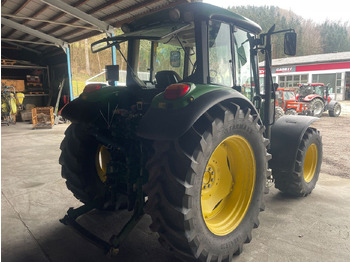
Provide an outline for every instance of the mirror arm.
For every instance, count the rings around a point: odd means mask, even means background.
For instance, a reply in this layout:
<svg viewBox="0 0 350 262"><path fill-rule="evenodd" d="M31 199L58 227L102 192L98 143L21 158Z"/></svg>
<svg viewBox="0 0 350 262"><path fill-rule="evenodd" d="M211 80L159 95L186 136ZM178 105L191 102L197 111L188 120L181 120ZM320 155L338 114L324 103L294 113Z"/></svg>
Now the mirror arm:
<svg viewBox="0 0 350 262"><path fill-rule="evenodd" d="M295 32L295 30L293 29L286 29L284 30L276 31L269 33L271 32L266 33L272 35L280 33L289 32ZM266 35L265 33L264 35Z"/></svg>

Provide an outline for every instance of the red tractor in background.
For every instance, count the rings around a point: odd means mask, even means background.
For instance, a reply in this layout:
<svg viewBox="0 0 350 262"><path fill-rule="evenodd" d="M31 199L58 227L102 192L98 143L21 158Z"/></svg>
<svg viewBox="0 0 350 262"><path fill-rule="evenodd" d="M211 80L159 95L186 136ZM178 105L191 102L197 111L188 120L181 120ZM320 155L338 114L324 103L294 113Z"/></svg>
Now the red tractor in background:
<svg viewBox="0 0 350 262"><path fill-rule="evenodd" d="M337 101L331 100L331 97L329 95L329 86L322 83L312 83L308 84L300 84L298 92L296 96L297 101L309 103L309 107L315 117L320 117L324 111L328 111L330 117L338 117L341 112L341 105Z"/></svg>
<svg viewBox="0 0 350 262"><path fill-rule="evenodd" d="M310 110L310 105L311 104L298 101L297 100L296 95L294 89L286 88L277 88L276 93L276 100L275 106L276 118L278 118L284 114L287 115L295 115L299 114L304 115L311 115L312 113L311 108Z"/></svg>

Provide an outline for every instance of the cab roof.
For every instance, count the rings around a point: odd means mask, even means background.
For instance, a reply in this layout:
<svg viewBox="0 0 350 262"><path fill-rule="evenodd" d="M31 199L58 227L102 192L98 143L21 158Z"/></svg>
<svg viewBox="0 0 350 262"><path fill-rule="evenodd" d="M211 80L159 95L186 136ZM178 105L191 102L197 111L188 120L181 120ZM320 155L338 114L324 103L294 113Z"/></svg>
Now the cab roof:
<svg viewBox="0 0 350 262"><path fill-rule="evenodd" d="M189 3L181 4L173 8L166 9L158 12L151 15L146 16L139 19L135 20L129 24L131 30L134 31L140 30L146 27L168 22L172 22L169 15L170 10L178 9L180 12L180 20L186 20L190 15L195 19L205 19L203 20L212 19L222 21L227 23L231 23L254 34L258 34L263 30L258 24L247 18L237 14L225 9L212 5L200 2L196 2L194 3Z"/></svg>

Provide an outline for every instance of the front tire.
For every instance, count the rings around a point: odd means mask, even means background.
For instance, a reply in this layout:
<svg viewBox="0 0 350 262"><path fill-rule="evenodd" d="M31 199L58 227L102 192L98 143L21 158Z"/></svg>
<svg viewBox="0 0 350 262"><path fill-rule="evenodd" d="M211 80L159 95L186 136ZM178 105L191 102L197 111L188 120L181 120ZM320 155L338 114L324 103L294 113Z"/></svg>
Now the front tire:
<svg viewBox="0 0 350 262"><path fill-rule="evenodd" d="M287 109L286 108L285 115L298 115L297 111L295 110L297 109L291 108Z"/></svg>
<svg viewBox="0 0 350 262"><path fill-rule="evenodd" d="M282 108L278 106L276 106L275 109L275 121L277 120L285 114Z"/></svg>
<svg viewBox="0 0 350 262"><path fill-rule="evenodd" d="M290 194L297 197L306 196L311 193L315 186L318 180L322 161L322 144L321 137L319 133L316 129L312 128L308 128L303 136L298 149L297 156L294 166L294 170L290 172L279 170L273 170L272 173L275 180L275 187L281 191L285 193Z"/></svg>
<svg viewBox="0 0 350 262"><path fill-rule="evenodd" d="M263 138L264 129L259 123L258 116L250 114L250 109L241 110L238 105L228 104L220 104L212 108L199 119L185 135L175 141L154 141L155 156L146 164L150 175L149 180L144 189L149 198L145 210L152 218L151 229L159 233L161 241L166 245L184 255L196 258L200 261L231 261L233 254L238 254L242 251L243 243L251 242L251 230L259 224L258 215L263 206L263 196L266 178L268 156L266 149L268 140Z"/></svg>
<svg viewBox="0 0 350 262"><path fill-rule="evenodd" d="M317 98L316 98L312 100L311 103L310 107L313 114L313 116L317 117L321 117L323 113L325 105L323 101L321 99Z"/></svg>

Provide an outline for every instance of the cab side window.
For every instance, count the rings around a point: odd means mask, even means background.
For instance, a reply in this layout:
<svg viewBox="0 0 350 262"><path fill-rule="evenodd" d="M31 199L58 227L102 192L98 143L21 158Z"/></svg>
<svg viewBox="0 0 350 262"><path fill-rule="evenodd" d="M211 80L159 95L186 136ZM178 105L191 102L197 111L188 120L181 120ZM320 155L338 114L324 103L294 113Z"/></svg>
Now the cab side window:
<svg viewBox="0 0 350 262"><path fill-rule="evenodd" d="M209 69L210 83L215 84L232 87L233 85L232 57L231 46L231 30L230 25L216 21L210 21L209 28Z"/></svg>
<svg viewBox="0 0 350 262"><path fill-rule="evenodd" d="M250 55L250 44L248 38L247 32L246 32L238 28L234 34L235 40L235 61L236 81L236 85L241 87L242 93L249 98L250 98L254 87L252 83L252 73Z"/></svg>

